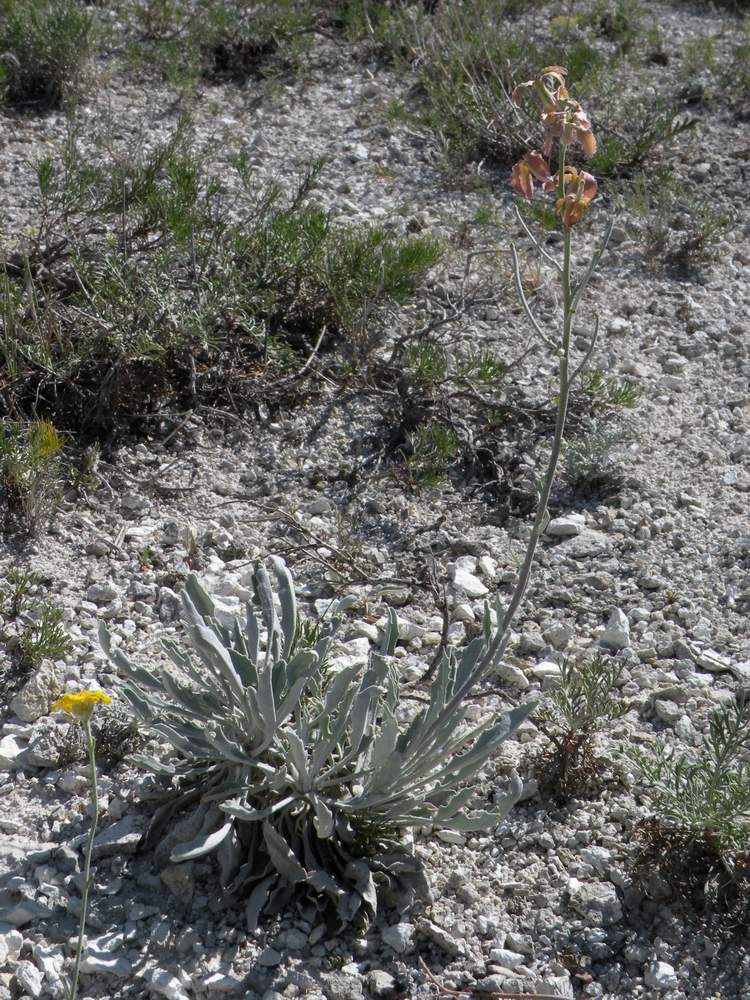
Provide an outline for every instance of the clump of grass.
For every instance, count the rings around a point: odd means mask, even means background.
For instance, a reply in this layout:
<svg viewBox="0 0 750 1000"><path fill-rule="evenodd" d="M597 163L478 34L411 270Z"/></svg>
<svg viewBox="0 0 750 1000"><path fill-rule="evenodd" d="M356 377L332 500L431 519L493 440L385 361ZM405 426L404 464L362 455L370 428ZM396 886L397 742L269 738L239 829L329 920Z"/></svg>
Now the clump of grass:
<svg viewBox="0 0 750 1000"><path fill-rule="evenodd" d="M624 98L619 105L611 101L606 121L602 123L599 146L590 163L591 170L604 177L629 177L659 150L669 146L680 136L692 130L698 121L684 112L677 111L661 98L650 100L637 96Z"/></svg>
<svg viewBox="0 0 750 1000"><path fill-rule="evenodd" d="M0 426L0 475L9 506L15 507L21 512L27 529L32 536L37 534L56 507L63 492L64 468L61 456L64 439L51 422L44 419L37 419L26 425L16 422L9 422L4 426Z"/></svg>
<svg viewBox="0 0 750 1000"><path fill-rule="evenodd" d="M708 732L696 752L669 749L662 741L658 741L648 750L630 749L629 756L645 783L647 796L658 819L683 831L702 843L705 849L731 870L733 854L750 852L750 698L741 695L715 711L710 720Z"/></svg>
<svg viewBox="0 0 750 1000"><path fill-rule="evenodd" d="M729 216L708 201L691 198L668 170L649 176L639 173L624 190L623 198L632 217L638 220L639 234L644 253L650 261L661 259L666 267L688 272L710 263L716 257L717 249L730 224Z"/></svg>
<svg viewBox="0 0 750 1000"><path fill-rule="evenodd" d="M30 621L24 628L19 644L24 664L31 667L37 667L46 659L58 659L64 657L72 649L72 643L62 625L62 610L43 604L38 617Z"/></svg>
<svg viewBox="0 0 750 1000"><path fill-rule="evenodd" d="M565 447L563 469L563 483L576 495L588 499L596 498L602 499L618 492L623 480L623 476L618 462L615 456L616 450L630 440L630 433L622 427L614 428L595 420L587 430L570 439Z"/></svg>
<svg viewBox="0 0 750 1000"><path fill-rule="evenodd" d="M637 863L637 870L647 872L656 866L678 894L694 903L711 904L732 912L746 923L750 917L748 890L750 886L750 698L741 694L712 714L708 731L698 749L685 751L669 748L660 740L648 749L629 748L628 756L645 784L645 793L653 811L652 817L641 825L640 834L644 846Z"/></svg>
<svg viewBox="0 0 750 1000"><path fill-rule="evenodd" d="M501 165L509 164L525 146L531 122L510 104L509 95L514 83L527 78L538 65L565 65L575 83L575 96L591 91L603 65L603 57L573 25L539 43L529 35L528 25L516 25L513 19L529 5L509 0L478 0L470 5L441 4L428 24L417 24L414 33L415 59L425 97L421 121L433 135L440 155L447 169L454 170L472 161L490 160Z"/></svg>
<svg viewBox="0 0 750 1000"><path fill-rule="evenodd" d="M451 428L437 421L429 421L419 426L409 435L408 446L404 450L408 463L409 474L413 483L422 488L435 488L441 485L447 477L451 466L459 454L459 441L456 432Z"/></svg>
<svg viewBox="0 0 750 1000"><path fill-rule="evenodd" d="M538 780L543 793L563 802L573 796L592 795L598 787L598 779L605 764L594 753L594 737L609 723L619 718L628 711L628 705L612 696L622 668L610 658L598 654L589 660L577 663L564 657L561 661L559 686L550 693L534 720L552 744L550 750L544 752L537 763Z"/></svg>
<svg viewBox="0 0 750 1000"><path fill-rule="evenodd" d="M251 77L265 77L293 72L300 68L321 12L316 4L307 0L260 0L250 6L243 0L143 0L134 7L134 28L137 40L130 47L131 58L143 66L156 67L166 81L180 88L193 85L200 80L210 83L229 82L241 83Z"/></svg>
<svg viewBox="0 0 750 1000"><path fill-rule="evenodd" d="M582 375L579 391L584 396L588 398L592 410L605 410L615 408L624 408L631 409L635 407L643 394L642 388L637 384L627 379L618 379L614 377L609 377L599 368L593 368Z"/></svg>
<svg viewBox="0 0 750 1000"><path fill-rule="evenodd" d="M23 107L52 108L61 106L67 94L73 93L80 80L91 47L93 22L90 14L75 0L0 0L0 103Z"/></svg>
<svg viewBox="0 0 750 1000"><path fill-rule="evenodd" d="M229 389L250 394L269 370L289 376L338 344L352 350L377 332L385 310L406 301L429 268L441 259L442 247L429 235L392 240L381 227L334 225L327 213L313 203L311 195L324 164L315 162L289 194L276 185L258 186L242 157L236 159L237 205L230 204L225 186L190 144L184 122L171 138L152 149L96 161L84 158L74 131L58 161L46 156L38 165L39 217L37 234L22 251L8 253L0 277L5 294L0 357L13 373L13 381L0 388L10 408L34 405L53 413L63 426L94 435L110 429L126 414L140 417L153 411L166 396L213 402Z"/></svg>

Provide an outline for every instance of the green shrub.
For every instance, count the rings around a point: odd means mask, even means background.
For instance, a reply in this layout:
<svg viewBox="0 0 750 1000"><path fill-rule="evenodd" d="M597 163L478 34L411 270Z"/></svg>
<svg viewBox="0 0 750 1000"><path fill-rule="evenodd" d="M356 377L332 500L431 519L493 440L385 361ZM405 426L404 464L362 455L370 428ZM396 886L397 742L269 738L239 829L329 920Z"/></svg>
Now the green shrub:
<svg viewBox="0 0 750 1000"><path fill-rule="evenodd" d="M64 439L49 421L40 419L26 426L16 422L9 422L4 426L0 426L0 477L10 504L19 508L22 513L29 533L36 535L55 508L62 494L64 469L60 454Z"/></svg>
<svg viewBox="0 0 750 1000"><path fill-rule="evenodd" d="M630 749L629 756L646 785L646 794L658 820L678 829L700 843L706 851L730 867L733 854L750 852L750 698L740 695L714 712L710 720L708 733L697 750L678 751L657 740L649 750Z"/></svg>
<svg viewBox="0 0 750 1000"><path fill-rule="evenodd" d="M574 795L591 794L603 763L594 755L594 738L607 724L620 717L628 711L628 705L614 698L612 694L621 673L622 665L603 655L596 655L592 659L577 663L562 658L559 686L550 692L542 706L535 714L534 720L552 744L552 748L542 754L538 766L541 790L562 802Z"/></svg>
<svg viewBox="0 0 750 1000"><path fill-rule="evenodd" d="M249 603L246 623L220 624L212 601L191 576L182 595L191 651L170 640L163 643L172 665L138 666L113 647L102 624L100 640L124 681L120 692L142 727L170 746L172 755L162 760L139 753L133 759L170 782L171 798L155 816L145 842L158 843L172 818L187 812L172 840L172 861L186 861L218 850L225 889L248 896L246 914L251 928L262 913L276 913L298 893L306 896L337 923L367 926L376 914L376 884L396 883L416 865L392 839L397 828L429 825L465 830L485 829L499 822L520 794L519 781L489 811L468 781L528 713L530 707L515 708L495 722L472 727L464 722L464 705L451 699L485 652L491 631L468 645L459 658L444 654L430 691L429 704L415 715L403 701L392 657L397 638L397 617L390 612L381 652L371 656L368 667L337 667L330 647L336 623L303 642L291 577L281 560L273 559L280 614L267 572L261 567L255 573L255 608Z"/></svg>
<svg viewBox="0 0 750 1000"><path fill-rule="evenodd" d="M0 102L16 105L30 105L42 107L59 107L67 93L74 91L89 53L92 39L92 19L75 0L0 0Z"/></svg>
<svg viewBox="0 0 750 1000"><path fill-rule="evenodd" d="M380 328L384 311L407 300L428 269L442 259L442 247L429 235L393 240L381 227L336 225L310 198L323 163L315 163L288 197L277 185L258 186L241 157L235 161L242 192L231 211L224 187L190 145L184 123L169 140L151 150L102 161L83 160L74 132L59 159L47 156L38 162L39 230L24 250L10 252L0 273L3 294L0 354L15 378L3 388L9 408L35 405L51 414L63 426L95 435L113 427L122 414L144 415L154 410L166 395L182 396L189 405L200 399L219 400L239 380L238 392L254 396L265 373L298 372L309 359L341 346L350 353L365 349Z"/></svg>

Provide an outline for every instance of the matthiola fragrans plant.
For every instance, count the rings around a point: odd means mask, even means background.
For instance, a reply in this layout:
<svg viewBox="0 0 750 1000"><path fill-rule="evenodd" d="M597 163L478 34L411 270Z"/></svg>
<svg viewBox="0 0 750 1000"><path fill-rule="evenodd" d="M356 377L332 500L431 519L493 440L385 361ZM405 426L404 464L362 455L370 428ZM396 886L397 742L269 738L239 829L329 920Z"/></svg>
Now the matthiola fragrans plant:
<svg viewBox="0 0 750 1000"><path fill-rule="evenodd" d="M171 861L186 861L217 851L223 886L230 895L246 897L248 925L254 926L261 914L276 913L296 895L307 895L338 924L368 925L376 911L376 883L413 894L422 882L417 865L399 845L393 831L406 827L432 825L466 831L491 828L505 816L521 792L520 781L513 781L507 793L488 810L468 781L529 713L528 705L477 725L465 722L464 702L454 698L486 648L488 634L471 642L460 655L445 654L430 689L429 704L415 715L402 700L393 654L397 637L397 617L390 612L381 650L372 654L367 667L347 666L337 670L330 649L336 623L313 635L299 621L292 578L281 560L272 559L279 601L263 566L255 571L256 608L248 603L245 623L221 624L213 602L191 575L181 596L191 649L188 653L171 640L163 643L172 664L138 666L112 645L105 627L101 628L101 642L124 680L121 695L143 726L175 749L171 761L135 754L133 760L172 782L172 793L152 822L146 843L156 843L170 819L187 812L180 829L183 842L173 842Z"/></svg>
<svg viewBox="0 0 750 1000"><path fill-rule="evenodd" d="M524 294L515 247L511 247L519 299L536 332L561 360L556 433L526 554L507 608L496 599L496 625L487 604L482 633L459 652L446 649L436 670L423 709L404 699L393 657L397 636L397 618L389 611L381 649L364 665L337 667L331 644L337 622L318 632L300 625L292 578L281 560L271 559L278 595L264 566L254 576L255 604L248 604L245 622L223 623L213 602L191 575L182 595L190 652L170 640L163 643L172 665L139 666L113 646L103 625L100 641L123 678L122 696L144 728L172 747L172 758L132 757L172 784L166 802L154 818L145 841L154 844L173 818L183 817L167 839L175 863L217 852L225 891L246 897L247 924L253 928L262 914L277 913L297 894L306 895L338 924L368 925L376 913L376 886L419 888L419 868L396 838L401 828L434 826L466 831L492 828L505 816L522 791L517 778L489 811L471 782L491 755L535 707L527 704L475 725L466 720L467 695L497 666L510 641L511 627L527 589L537 544L548 518L547 509L563 438L570 386L594 348L596 324L586 356L571 374L569 356L572 318L607 237L577 285L572 280L571 233L597 190L593 177L565 163L567 147L578 141L588 153L596 147L588 118L564 88L565 69L552 66L514 92L517 100L527 88L541 98L545 155L530 151L513 171L512 184L527 198L537 182L557 192L556 206L565 234L563 264L559 264L536 242L538 251L560 274L563 296L562 330L558 339L542 330ZM558 171L553 175L546 160L558 143Z"/></svg>

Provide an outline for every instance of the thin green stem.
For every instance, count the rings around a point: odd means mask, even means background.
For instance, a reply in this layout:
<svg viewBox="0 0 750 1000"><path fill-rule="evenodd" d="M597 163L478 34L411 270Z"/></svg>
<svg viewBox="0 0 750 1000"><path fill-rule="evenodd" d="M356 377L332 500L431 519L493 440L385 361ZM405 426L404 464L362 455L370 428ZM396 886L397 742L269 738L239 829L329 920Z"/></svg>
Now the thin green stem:
<svg viewBox="0 0 750 1000"><path fill-rule="evenodd" d="M87 740L90 766L91 784L91 800L93 808L93 815L89 833L85 857L81 910L79 925L79 933L75 963L69 994L69 1000L76 1000L80 968L84 940L90 882L91 857L98 819L99 809L95 754L96 741L92 733L89 719L84 719L82 723Z"/></svg>

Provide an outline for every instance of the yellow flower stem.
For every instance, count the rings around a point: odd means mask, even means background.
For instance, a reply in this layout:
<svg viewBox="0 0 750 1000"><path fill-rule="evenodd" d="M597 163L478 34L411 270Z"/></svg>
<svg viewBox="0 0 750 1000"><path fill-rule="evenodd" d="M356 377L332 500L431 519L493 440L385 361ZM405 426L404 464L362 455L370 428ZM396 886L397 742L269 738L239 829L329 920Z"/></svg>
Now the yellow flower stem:
<svg viewBox="0 0 750 1000"><path fill-rule="evenodd" d="M80 966L84 941L89 889L91 878L91 857L98 819L99 809L95 754L95 739L91 730L90 718L85 718L81 720L87 740L91 779L91 800L93 808L93 814L88 839L85 857L79 932L75 963L69 994L69 1000L75 1000L77 994Z"/></svg>

